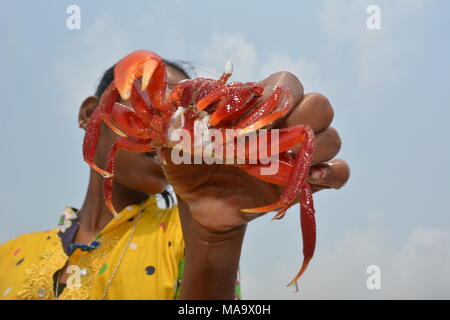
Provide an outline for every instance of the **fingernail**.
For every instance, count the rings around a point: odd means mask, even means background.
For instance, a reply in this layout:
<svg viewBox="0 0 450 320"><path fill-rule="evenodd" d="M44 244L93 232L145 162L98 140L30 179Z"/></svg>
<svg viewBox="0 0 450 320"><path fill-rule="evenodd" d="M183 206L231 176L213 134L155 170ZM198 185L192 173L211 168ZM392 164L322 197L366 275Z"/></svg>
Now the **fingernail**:
<svg viewBox="0 0 450 320"><path fill-rule="evenodd" d="M310 179L310 181L314 181L315 182L323 179L329 174L330 170L329 166L327 165L324 166L311 168Z"/></svg>

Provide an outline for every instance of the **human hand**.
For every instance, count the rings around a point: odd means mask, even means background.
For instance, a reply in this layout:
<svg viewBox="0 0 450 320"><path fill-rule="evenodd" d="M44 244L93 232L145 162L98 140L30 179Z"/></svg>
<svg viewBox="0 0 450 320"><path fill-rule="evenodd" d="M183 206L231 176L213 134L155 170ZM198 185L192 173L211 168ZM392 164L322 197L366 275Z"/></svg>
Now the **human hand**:
<svg viewBox="0 0 450 320"><path fill-rule="evenodd" d="M235 166L219 164L174 164L170 158L170 149L164 149L164 157L167 162L163 167L168 181L173 187L178 196L186 205L192 214L183 218L193 220L198 227L212 233L225 233L241 226L261 215L241 212L240 209L259 207L275 202L279 199L281 189L277 186L260 180L249 175ZM334 115L332 107L325 97L316 93L303 95L303 87L299 80L293 74L286 72L279 72L270 76L259 83L264 89L264 96L268 96L277 86L288 87L293 94L293 101L294 107L291 113L276 123L275 128L281 128L301 124L309 125L315 133L315 147L309 179L310 184L314 192L324 189L331 188L338 189L344 185L349 177L349 168L346 162L340 159L333 159L339 151L341 146L341 140L336 130L330 126Z"/></svg>

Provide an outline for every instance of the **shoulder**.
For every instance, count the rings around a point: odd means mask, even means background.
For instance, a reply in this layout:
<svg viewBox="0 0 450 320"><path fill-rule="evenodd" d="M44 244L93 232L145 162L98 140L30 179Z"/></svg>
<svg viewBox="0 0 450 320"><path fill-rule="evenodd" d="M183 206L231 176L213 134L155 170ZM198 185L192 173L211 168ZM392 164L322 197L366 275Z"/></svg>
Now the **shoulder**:
<svg viewBox="0 0 450 320"><path fill-rule="evenodd" d="M49 230L40 232L36 232L24 234L10 240L0 245L0 259L5 255L10 254L16 255L20 251L30 249L38 249L46 246L49 241L56 236L57 231L56 228Z"/></svg>
<svg viewBox="0 0 450 320"><path fill-rule="evenodd" d="M40 273L43 269L38 269L41 262L45 262L48 260L43 260L44 256L48 257L52 256L59 257L53 254L58 251L60 246L56 228L48 231L38 232L24 234L8 241L0 245L0 270L3 270L0 274L0 299L11 299L16 298L18 293L22 291L25 281L33 281L31 275L41 276Z"/></svg>

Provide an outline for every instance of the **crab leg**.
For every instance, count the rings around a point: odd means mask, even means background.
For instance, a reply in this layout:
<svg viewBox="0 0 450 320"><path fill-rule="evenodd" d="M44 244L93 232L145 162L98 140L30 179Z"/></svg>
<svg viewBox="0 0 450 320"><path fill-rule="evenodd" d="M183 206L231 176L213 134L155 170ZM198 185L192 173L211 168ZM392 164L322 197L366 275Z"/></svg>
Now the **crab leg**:
<svg viewBox="0 0 450 320"><path fill-rule="evenodd" d="M238 140L231 140L232 136L228 136L226 131L222 130L222 134L225 142L223 149L222 154L232 151L235 156L235 160L239 159L240 166L250 160L251 167L247 168L252 172L257 172L260 168L264 168L265 164L258 167L257 161L264 163L264 160L270 159L270 162L280 160L280 170L286 169L290 171L293 166L294 160L286 158L287 151L305 143L308 139L308 130L306 126L302 125L293 126L279 129L271 129L264 132L259 131L256 136L251 135L237 136ZM228 150L227 143L232 143L232 149ZM273 135L274 130L278 130L278 136ZM250 143L242 139L250 137ZM285 157L282 159L275 159L276 154L280 157ZM244 152L240 151L241 146L245 148ZM263 180L272 179L271 176L267 177ZM279 180L279 177L274 177L275 180ZM253 140L256 143L251 143Z"/></svg>
<svg viewBox="0 0 450 320"><path fill-rule="evenodd" d="M116 126L111 120L110 113L111 113L115 103L119 97L119 93L115 87L115 83L116 82L112 81L100 98L99 106L100 110L101 108L100 117L117 135L121 136L126 137L126 135L123 131L116 127Z"/></svg>
<svg viewBox="0 0 450 320"><path fill-rule="evenodd" d="M108 172L100 168L94 163L95 153L98 142L101 129L101 121L105 119L105 115L112 110L114 104L118 96L118 93L114 86L114 83L111 83L100 98L99 106L95 109L88 124L84 138L83 145L83 156L85 161L89 164L91 168L99 173L105 177L111 176Z"/></svg>
<svg viewBox="0 0 450 320"><path fill-rule="evenodd" d="M99 173L104 177L111 176L108 172L98 167L94 162L96 147L98 143L100 133L101 125L100 110L101 109L97 108L92 115L89 123L86 129L86 132L84 137L83 148L83 155L85 162L87 162L91 168Z"/></svg>
<svg viewBox="0 0 450 320"><path fill-rule="evenodd" d="M295 158L288 182L281 195L280 200L272 204L258 208L248 209L243 209L240 211L251 213L264 212L268 212L276 210L280 210L274 218L277 219L282 216L282 212L286 207L290 207L304 184L307 183L307 179L311 163L314 146L314 142L313 140L314 134L311 128L307 126L301 126L304 136L304 141Z"/></svg>
<svg viewBox="0 0 450 320"><path fill-rule="evenodd" d="M199 111L201 111L205 109L211 104L217 101L225 95L228 91L228 87L224 86L223 87L219 87L208 94L208 95L197 102L197 107Z"/></svg>
<svg viewBox="0 0 450 320"><path fill-rule="evenodd" d="M279 119L283 117L287 114L292 110L292 106L290 104L286 103L286 104L266 116L255 122L241 129L238 129L238 135L244 135L251 132L258 130Z"/></svg>
<svg viewBox="0 0 450 320"><path fill-rule="evenodd" d="M225 63L224 72L219 80L220 83L225 84L231 76L233 72L234 67L232 62L230 61L228 61Z"/></svg>
<svg viewBox="0 0 450 320"><path fill-rule="evenodd" d="M303 243L303 251L304 259L300 270L294 278L288 285L289 286L294 285L296 289L296 293L298 290L298 286L297 282L298 280L306 270L313 256L315 250L316 240L316 231L315 212L313 202L312 192L310 186L306 183L302 189L300 201L301 206L300 219L302 233Z"/></svg>
<svg viewBox="0 0 450 320"><path fill-rule="evenodd" d="M260 180L268 182L274 184L282 186L286 186L288 182L291 172L293 165L292 161L288 161L280 159L273 159L272 161L278 162L277 165L279 169L278 170L277 174L271 175L265 175L261 174L261 169L266 168L270 166L270 164L264 165L253 164L247 165L242 165L238 167L248 174L257 178Z"/></svg>
<svg viewBox="0 0 450 320"><path fill-rule="evenodd" d="M111 174L104 179L104 183L103 187L104 197L105 202L108 207L113 214L115 218L118 218L118 214L114 207L112 203L112 194L113 178L115 171L115 164L117 153L117 151L122 149L125 150L137 152L147 152L155 150L151 145L151 139L141 139L130 137L126 138L122 137L117 137L115 141L110 150L107 161L106 170Z"/></svg>
<svg viewBox="0 0 450 320"><path fill-rule="evenodd" d="M279 129L274 129L268 130L265 139L261 142L261 132L259 135L258 144L250 144L247 154L247 159L253 160L262 159L261 156L262 154L265 158L269 158L273 156L289 150L303 143L308 140L308 131L304 125L298 125ZM272 134L268 134L273 130L278 130L278 139L274 140Z"/></svg>
<svg viewBox="0 0 450 320"><path fill-rule="evenodd" d="M209 120L209 124L212 126L216 126L222 121L228 120L231 121L238 118L243 113L249 109L257 98L250 95L246 96L242 95L242 97L239 97L235 100L240 100L241 102L237 104L229 99L221 99L217 104L216 110L212 114Z"/></svg>
<svg viewBox="0 0 450 320"><path fill-rule="evenodd" d="M224 99L219 104L209 119L210 126L217 126L221 121L234 119L240 114L252 106L256 98L260 97L263 91L262 87L255 85L251 86L239 84L231 84L224 87L220 87L212 92L207 96L199 101L197 104L199 110L203 110L212 103L220 99Z"/></svg>
<svg viewBox="0 0 450 320"><path fill-rule="evenodd" d="M246 117L241 120L236 124L236 128L244 128L253 123L254 123L270 113L278 104L281 94L281 88L277 87L273 93L265 100L251 113Z"/></svg>
<svg viewBox="0 0 450 320"><path fill-rule="evenodd" d="M305 140L297 154L291 168L289 161L280 167L283 177L286 177L286 172L290 170L286 186L281 195L279 201L263 207L251 209L242 209L241 211L250 213L255 212L268 212L278 209L278 212L273 219L281 219L285 214L287 210L292 204L299 193L300 195L300 209L301 225L303 241L303 249L304 259L300 270L288 286L295 285L297 292L298 290L297 281L305 271L314 253L316 238L316 232L313 201L312 196L312 192L307 180L313 152L314 146L312 129L307 126L303 126L305 136ZM278 182L284 182L281 177Z"/></svg>

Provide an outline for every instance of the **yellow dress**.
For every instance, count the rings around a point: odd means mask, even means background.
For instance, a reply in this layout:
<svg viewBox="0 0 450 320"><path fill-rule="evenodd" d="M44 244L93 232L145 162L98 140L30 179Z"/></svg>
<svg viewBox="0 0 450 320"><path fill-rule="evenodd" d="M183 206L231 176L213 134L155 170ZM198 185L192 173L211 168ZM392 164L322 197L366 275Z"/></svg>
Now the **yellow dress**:
<svg viewBox="0 0 450 320"><path fill-rule="evenodd" d="M73 224L78 224L78 217L74 209L67 206L57 228L51 230L22 235L0 246L0 299L54 299L58 272L69 259L73 267L66 271L70 273L66 286L58 298L63 299L175 299L183 266L184 256L184 244L177 206L167 209L161 209L157 206L155 197L151 196L141 204L129 206L120 212L119 219L112 219L89 245L77 245L64 242L65 235L76 229Z"/></svg>

